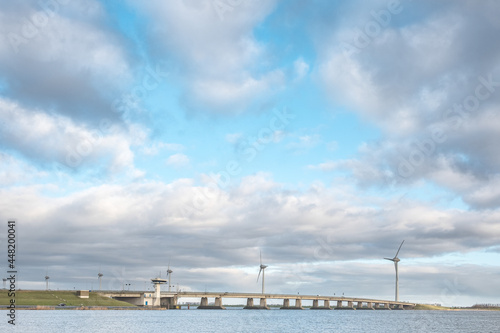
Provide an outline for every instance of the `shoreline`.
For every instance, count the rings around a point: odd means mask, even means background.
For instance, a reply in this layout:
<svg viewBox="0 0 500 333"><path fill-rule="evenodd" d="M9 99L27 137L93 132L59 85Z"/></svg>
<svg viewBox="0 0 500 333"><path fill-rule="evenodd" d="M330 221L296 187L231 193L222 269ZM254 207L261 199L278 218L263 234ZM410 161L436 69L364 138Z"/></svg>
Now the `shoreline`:
<svg viewBox="0 0 500 333"><path fill-rule="evenodd" d="M35 306L33 305L20 305L16 306L16 310L65 310L96 311L108 310L131 311L160 311L181 310L179 309L169 309L165 307L157 308L159 307L147 307L125 306L62 306L40 305ZM441 308L439 309L409 309L403 311L470 311L468 312L500 311L500 308L483 309L473 308ZM0 305L0 310L9 310L8 305ZM190 310L197 310L196 307L192 307ZM189 310L186 307L184 310ZM309 310L306 307L305 310Z"/></svg>
<svg viewBox="0 0 500 333"><path fill-rule="evenodd" d="M151 308L145 307L123 306L62 306L40 305L35 306L31 305L19 305L14 309L19 310L83 310L87 311L90 310L149 310L167 310L167 308ZM5 305L0 305L0 310L9 310L9 307Z"/></svg>

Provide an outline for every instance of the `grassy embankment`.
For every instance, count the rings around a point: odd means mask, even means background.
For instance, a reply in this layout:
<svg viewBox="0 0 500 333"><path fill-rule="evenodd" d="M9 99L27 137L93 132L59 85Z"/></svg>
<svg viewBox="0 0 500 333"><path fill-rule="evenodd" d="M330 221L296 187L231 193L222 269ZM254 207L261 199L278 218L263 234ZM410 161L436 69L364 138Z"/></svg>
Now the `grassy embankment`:
<svg viewBox="0 0 500 333"><path fill-rule="evenodd" d="M422 304L417 304L415 308L415 310L441 310L454 311L465 310L486 311L500 311L500 308L496 307L486 307L482 308L478 307L445 307L432 305Z"/></svg>
<svg viewBox="0 0 500 333"><path fill-rule="evenodd" d="M414 309L417 310L449 310L452 308L439 306L434 305L422 304L417 304Z"/></svg>
<svg viewBox="0 0 500 333"><path fill-rule="evenodd" d="M91 292L88 299L82 298L78 298L74 291L55 291L25 290L18 290L15 295L16 305L27 305L56 306L61 303L64 303L68 306L121 306L136 307L129 303L115 300L107 297L102 296L96 293ZM9 305L10 299L11 299L8 295L8 290L0 290L0 305Z"/></svg>

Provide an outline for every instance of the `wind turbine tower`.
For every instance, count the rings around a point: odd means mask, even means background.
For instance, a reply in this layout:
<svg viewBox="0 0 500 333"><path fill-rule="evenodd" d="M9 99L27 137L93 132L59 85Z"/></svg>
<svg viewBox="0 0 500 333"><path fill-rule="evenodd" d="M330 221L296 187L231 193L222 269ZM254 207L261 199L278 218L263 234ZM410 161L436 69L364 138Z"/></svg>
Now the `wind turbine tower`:
<svg viewBox="0 0 500 333"><path fill-rule="evenodd" d="M400 260L398 257L399 252L404 242L404 240L403 240L394 257L395 258L383 258L394 262L396 275L395 292L395 301L399 301L399 287L398 268L398 263Z"/></svg>
<svg viewBox="0 0 500 333"><path fill-rule="evenodd" d="M45 277L46 285L46 289L48 292L49 288L49 281L50 277L47 275Z"/></svg>
<svg viewBox="0 0 500 333"><path fill-rule="evenodd" d="M98 274L99 286L99 290L101 290L102 284L102 280L103 274L99 272Z"/></svg>
<svg viewBox="0 0 500 333"><path fill-rule="evenodd" d="M170 293L171 289L171 275L173 272L170 268L170 260L169 262L167 271L168 285L168 290Z"/></svg>
<svg viewBox="0 0 500 333"><path fill-rule="evenodd" d="M259 273L257 278L257 282L258 282L260 275L261 271L262 273L262 294L264 294L265 288L265 269L269 266L262 264L262 260L261 251L260 254L260 268Z"/></svg>

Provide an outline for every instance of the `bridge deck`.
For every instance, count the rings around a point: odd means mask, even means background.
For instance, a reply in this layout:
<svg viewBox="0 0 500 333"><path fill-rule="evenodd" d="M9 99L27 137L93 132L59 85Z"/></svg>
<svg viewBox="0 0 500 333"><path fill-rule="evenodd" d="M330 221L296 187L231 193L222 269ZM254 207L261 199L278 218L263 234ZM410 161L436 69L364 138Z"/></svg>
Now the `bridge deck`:
<svg viewBox="0 0 500 333"><path fill-rule="evenodd" d="M291 299L293 300L297 299L304 300L326 300L330 301L357 302L385 303L389 303L393 305L417 305L413 303L397 301L372 299L366 298L338 296L316 295L285 294L255 293L229 292L161 292L161 297L164 298L172 297L183 298L199 298L204 297L213 298L217 297L226 298L251 298L282 299ZM142 291L133 292L127 291L122 292L112 291L102 291L101 293L111 297L140 297L145 293L152 294L155 292L149 291L140 292Z"/></svg>

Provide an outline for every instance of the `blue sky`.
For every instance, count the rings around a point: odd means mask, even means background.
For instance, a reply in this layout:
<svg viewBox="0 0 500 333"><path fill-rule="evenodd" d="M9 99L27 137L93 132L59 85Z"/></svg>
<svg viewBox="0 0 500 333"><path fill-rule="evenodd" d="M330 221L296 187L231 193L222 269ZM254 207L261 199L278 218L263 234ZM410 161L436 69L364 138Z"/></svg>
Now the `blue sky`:
<svg viewBox="0 0 500 333"><path fill-rule="evenodd" d="M499 247L500 233L500 161L496 144L499 138L499 5L494 1L351 1L246 1L213 0L139 1L52 1L2 5L0 18L0 217L19 220L19 261L22 265L21 288L45 288L44 276L48 271L53 289L91 288L100 268L106 288L119 288L126 281L139 288L165 268L170 258L176 284L186 290L259 291L255 281L260 250L268 266L266 280L268 292L324 294L334 290L360 297L393 298L394 266L381 258L393 255L403 239L400 269L400 298L411 301L460 305L498 302Z"/></svg>

